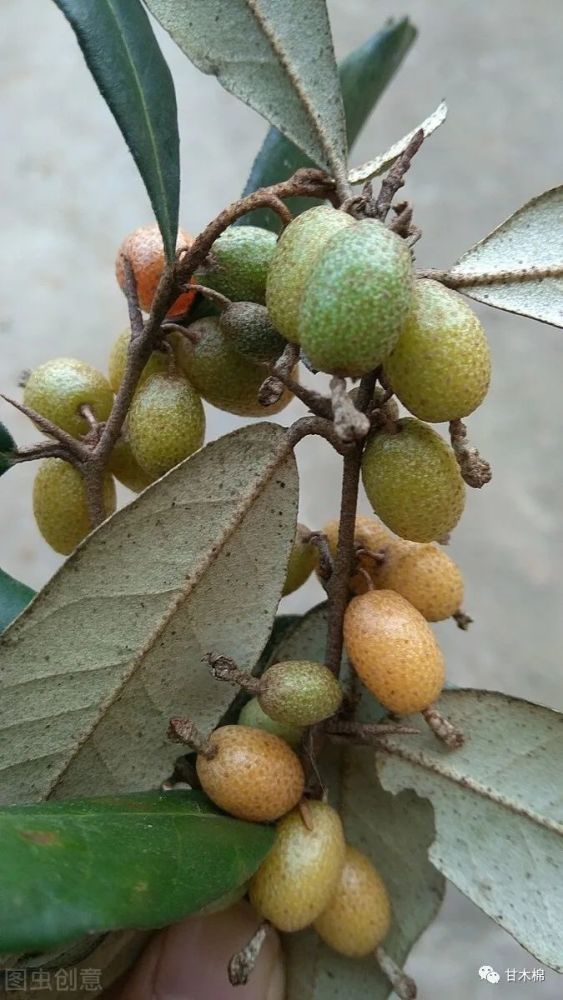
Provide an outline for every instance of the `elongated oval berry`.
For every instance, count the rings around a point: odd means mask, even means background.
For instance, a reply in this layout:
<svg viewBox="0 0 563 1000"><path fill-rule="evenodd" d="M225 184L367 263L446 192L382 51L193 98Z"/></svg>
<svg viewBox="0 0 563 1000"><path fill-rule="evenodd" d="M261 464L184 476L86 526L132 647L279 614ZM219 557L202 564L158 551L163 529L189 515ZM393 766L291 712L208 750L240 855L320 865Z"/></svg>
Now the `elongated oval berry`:
<svg viewBox="0 0 563 1000"><path fill-rule="evenodd" d="M439 695L444 685L444 663L442 654L431 628L421 614L400 595L391 591L370 591L352 599L346 611L344 622L344 642L349 657L361 680L385 708L397 714L408 714L418 712L430 706Z"/></svg>
<svg viewBox="0 0 563 1000"><path fill-rule="evenodd" d="M192 386L180 375L153 374L136 393L131 406L128 419L130 444L134 457L143 470L151 477L157 478L191 455L203 445L205 430L205 416L200 397Z"/></svg>
<svg viewBox="0 0 563 1000"><path fill-rule="evenodd" d="M305 526L298 523L294 544L290 553L283 593L283 597L292 593L305 583L315 567L317 560L317 551L315 547L309 540L310 530Z"/></svg>
<svg viewBox="0 0 563 1000"><path fill-rule="evenodd" d="M205 286L213 288L234 301L265 303L266 283L269 267L276 248L276 235L260 227L252 226L231 226L216 240L204 265L196 274L196 280Z"/></svg>
<svg viewBox="0 0 563 1000"><path fill-rule="evenodd" d="M458 294L431 280L420 280L415 283L413 308L396 345L385 363L385 370L396 394L407 409L422 420L433 422L448 421L468 415L478 407L485 397L490 383L491 366L490 349L482 326L472 309Z"/></svg>
<svg viewBox="0 0 563 1000"><path fill-rule="evenodd" d="M277 721L292 725L307 726L313 725L331 716L338 711L342 702L343 692L334 674L323 664L310 661L301 660L280 662L273 665L262 675L258 697L261 707L269 716Z"/></svg>
<svg viewBox="0 0 563 1000"><path fill-rule="evenodd" d="M281 931L290 932L299 930L311 924L327 906L336 886L343 866L346 848L341 820L333 808L319 801L308 801L307 808L313 829L306 826L299 810L294 810L279 822L273 847L250 883L250 900L257 912Z"/></svg>
<svg viewBox="0 0 563 1000"><path fill-rule="evenodd" d="M351 216L326 206L318 206L301 214L287 226L279 240L271 262L267 280L266 302L273 324L285 338L293 342L299 342L299 312L312 267L327 243L335 234L355 224Z"/></svg>
<svg viewBox="0 0 563 1000"><path fill-rule="evenodd" d="M385 360L399 338L412 306L414 283L410 250L405 242L380 222L366 218L333 236L317 257L309 273L299 309L298 328L298 341L315 369L343 376L360 376L368 373Z"/></svg>
<svg viewBox="0 0 563 1000"><path fill-rule="evenodd" d="M427 621L440 621L451 617L462 605L464 588L462 575L454 560L441 548L433 544L420 545L412 543L394 558L390 559L387 565L382 566L379 574L375 576L376 587L394 591L402 596L420 612Z"/></svg>
<svg viewBox="0 0 563 1000"><path fill-rule="evenodd" d="M196 770L203 789L212 801L227 813L242 819L259 822L272 822L292 809L302 797L304 786L304 773L299 759L284 740L266 731L239 725L227 725L216 730L209 736L208 745L211 756L197 755Z"/></svg>
<svg viewBox="0 0 563 1000"><path fill-rule="evenodd" d="M327 945L343 955L359 958L372 954L385 938L389 930L391 919L391 907L386 887L379 873L366 856L354 848L347 845L344 866L333 895L327 907L317 919L314 925L317 932Z"/></svg>
<svg viewBox="0 0 563 1000"><path fill-rule="evenodd" d="M125 426L112 450L108 464L108 469L120 483L135 493L139 493L146 488L154 481L154 477L150 475L140 466L135 457L132 450L127 426Z"/></svg>
<svg viewBox="0 0 563 1000"><path fill-rule="evenodd" d="M118 251L115 264L116 279L122 291L125 292L126 284L124 257L128 258L131 264L136 282L137 294L140 307L144 312L150 312L155 294L166 263L162 237L158 225L155 223L138 228L125 237ZM183 313L189 308L195 297L195 291L180 294L168 312L168 316L177 316ZM190 246L192 242L191 236L179 228L176 243L177 252Z"/></svg>
<svg viewBox="0 0 563 1000"><path fill-rule="evenodd" d="M432 428L413 418L402 418L396 425L395 431L383 430L376 432L367 443L362 462L362 475L365 491L374 511L391 530L401 537L417 542L430 542L446 536L457 524L463 511L465 500L465 486L453 451Z"/></svg>
<svg viewBox="0 0 563 1000"><path fill-rule="evenodd" d="M23 397L24 404L72 435L76 437L86 434L89 428L87 420L80 412L81 405L88 405L98 421L107 420L113 404L113 392L104 375L89 364L78 360L66 358L58 358L44 363L32 371L25 385Z"/></svg>
<svg viewBox="0 0 563 1000"><path fill-rule="evenodd" d="M294 749L298 748L301 743L304 731L303 727L278 722L265 713L260 704L257 697L253 697L243 706L238 719L238 724L245 726L264 730L284 740Z"/></svg>
<svg viewBox="0 0 563 1000"><path fill-rule="evenodd" d="M113 391L117 392L122 382L126 367L128 350L131 337L131 330L127 327L116 339L112 346L108 360L108 378ZM152 375L157 373L166 374L170 368L169 356L165 351L155 350L150 356L142 371L137 384L137 389Z"/></svg>
<svg viewBox="0 0 563 1000"><path fill-rule="evenodd" d="M223 311L219 319L221 331L229 338L234 348L242 355L251 361L272 363L282 355L287 343L274 327L265 306L252 302L243 301L234 302Z"/></svg>
<svg viewBox="0 0 563 1000"><path fill-rule="evenodd" d="M33 488L33 511L39 529L46 542L59 554L69 555L91 530L91 524L88 509L86 489L84 479L78 470L63 460L51 458L41 462L35 478ZM115 484L110 474L104 477L104 508L107 516L114 512L116 504Z"/></svg>

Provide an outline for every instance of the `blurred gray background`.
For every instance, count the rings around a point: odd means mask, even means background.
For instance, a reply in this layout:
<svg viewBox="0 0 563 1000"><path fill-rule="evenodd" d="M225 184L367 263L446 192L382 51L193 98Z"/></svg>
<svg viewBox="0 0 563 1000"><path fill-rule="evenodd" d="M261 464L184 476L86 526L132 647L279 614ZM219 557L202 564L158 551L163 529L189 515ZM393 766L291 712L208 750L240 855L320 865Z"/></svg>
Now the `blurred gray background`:
<svg viewBox="0 0 563 1000"><path fill-rule="evenodd" d="M110 343L126 323L126 307L113 277L114 253L124 234L151 219L149 203L126 148L83 63L72 32L54 5L43 0L3 0L0 14L1 182L0 215L0 388L15 395L20 370L59 355L76 356L104 368ZM446 266L529 198L563 181L563 129L561 122L563 5L557 0L405 1L329 0L338 56L346 54L391 15L410 14L421 36L375 113L353 155L353 164L371 157L416 125L446 96L451 113L447 122L425 145L409 175L406 192L416 205L415 219L425 234L416 251L421 266ZM448 623L438 628L453 682L501 689L563 710L562 641L563 393L563 334L558 330L483 308L494 357L494 380L487 402L470 421L471 435L495 469L492 485L469 496L468 509L451 545L467 580L466 608L476 620L468 635ZM240 192L266 127L261 119L193 68L162 31L158 34L176 80L182 139L182 225L194 233ZM563 998L563 980L546 970L546 982L507 984L504 969L539 968L539 964L458 893L450 891L441 916L414 950L408 968L418 979L422 998L475 996ZM33 586L41 586L61 562L40 539L31 515L32 466L26 464L1 480L0 566ZM324 442L299 446L303 493L301 518L315 528L338 512L338 464ZM25 420L3 402L0 414L21 444L37 438ZM207 438L212 439L242 422L209 408ZM286 610L303 610L322 597L313 581L286 602ZM476 971L481 964L493 964L502 975L498 987L480 981ZM287 422L302 410L297 403L282 415Z"/></svg>

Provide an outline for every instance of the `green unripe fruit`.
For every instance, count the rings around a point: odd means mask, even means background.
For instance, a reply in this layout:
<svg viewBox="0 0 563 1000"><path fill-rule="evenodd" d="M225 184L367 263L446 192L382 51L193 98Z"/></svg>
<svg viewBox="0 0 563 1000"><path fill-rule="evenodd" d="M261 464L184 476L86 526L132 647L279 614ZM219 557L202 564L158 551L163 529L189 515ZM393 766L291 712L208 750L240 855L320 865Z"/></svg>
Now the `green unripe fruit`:
<svg viewBox="0 0 563 1000"><path fill-rule="evenodd" d="M261 678L258 699L263 710L272 718L279 722L302 726L313 725L335 714L341 706L343 694L340 685L332 672L323 664L310 661L285 661L274 665L267 670Z"/></svg>
<svg viewBox="0 0 563 1000"><path fill-rule="evenodd" d="M91 524L88 509L85 481L79 471L61 459L51 458L42 462L36 475L33 487L33 510L38 527L45 540L55 551L63 555L69 555L91 530ZM116 502L114 479L107 473L104 479L104 509L107 517L115 510Z"/></svg>
<svg viewBox="0 0 563 1000"><path fill-rule="evenodd" d="M313 829L306 826L299 810L295 809L278 823L273 847L250 883L250 901L259 914L281 931L290 932L299 930L311 924L327 906L337 885L344 862L346 847L341 821L334 809L320 801L308 801L307 808Z"/></svg>
<svg viewBox="0 0 563 1000"><path fill-rule="evenodd" d="M298 340L314 367L319 370L343 376L361 376L372 370L386 358L396 343L408 317L412 304L414 284L410 251L406 243L377 220L368 219L357 222L332 238L318 257L309 274L299 312Z"/></svg>
<svg viewBox="0 0 563 1000"><path fill-rule="evenodd" d="M282 354L287 343L274 327L265 306L251 302L234 302L221 314L219 322L222 332L230 339L235 349L246 358L252 361L272 363L277 360Z"/></svg>
<svg viewBox="0 0 563 1000"><path fill-rule="evenodd" d="M399 399L416 417L431 422L448 421L466 416L475 410L485 398L490 383L491 363L489 346L482 326L474 312L458 294L431 280L420 280L415 283L414 307L395 347L385 363L385 371Z"/></svg>
<svg viewBox="0 0 563 1000"><path fill-rule="evenodd" d="M258 698L254 697L249 700L240 712L238 724L264 730L284 740L294 749L300 746L303 735L303 727L296 726L278 722L267 715L261 707Z"/></svg>
<svg viewBox="0 0 563 1000"><path fill-rule="evenodd" d="M231 226L214 243L207 261L196 275L197 282L216 290L234 301L250 301L264 304L265 300L267 274L276 246L276 235L267 230L253 226Z"/></svg>
<svg viewBox="0 0 563 1000"><path fill-rule="evenodd" d="M16 444L10 433L3 423L0 423L0 476L4 474L12 465L11 459L11 455L16 449Z"/></svg>
<svg viewBox="0 0 563 1000"><path fill-rule="evenodd" d="M334 235L354 224L353 218L344 212L340 212L326 206L318 206L299 215L284 231L278 242L271 263L267 281L266 302L273 324L284 337L293 342L299 342L299 312L312 267L328 242Z"/></svg>
<svg viewBox="0 0 563 1000"><path fill-rule="evenodd" d="M190 384L180 375L153 374L135 394L128 417L130 443L134 458L149 477L158 478L199 449L203 444L205 429L205 416L200 397Z"/></svg>
<svg viewBox="0 0 563 1000"><path fill-rule="evenodd" d="M113 391L117 392L123 379L127 362L128 349L132 333L128 327L117 337L112 346L108 361L108 378ZM169 355L163 351L153 351L142 371L137 384L139 388L152 374L161 373L167 373L169 366Z"/></svg>
<svg viewBox="0 0 563 1000"><path fill-rule="evenodd" d="M388 527L400 537L419 542L428 542L443 538L455 527L461 516L465 501L465 486L453 451L432 428L413 418L402 418L396 425L396 433L385 430L376 432L367 443L362 462L362 477L366 493L374 511Z"/></svg>
<svg viewBox="0 0 563 1000"><path fill-rule="evenodd" d="M315 928L323 941L336 951L349 957L361 958L372 954L383 941L388 933L391 921L391 907L386 887L378 872L366 856L354 848L347 846L346 859L338 884L327 908L315 922Z"/></svg>
<svg viewBox="0 0 563 1000"><path fill-rule="evenodd" d="M147 488L155 479L145 472L138 463L132 451L128 430L126 426L117 441L111 453L108 465L108 469L120 483L136 494Z"/></svg>
<svg viewBox="0 0 563 1000"><path fill-rule="evenodd" d="M294 543L289 558L283 592L283 596L287 596L304 584L316 566L317 560L317 551L314 545L308 540L310 532L306 526L298 524Z"/></svg>
<svg viewBox="0 0 563 1000"><path fill-rule="evenodd" d="M275 405L264 407L258 403L258 392L269 371L264 365L247 359L236 350L231 339L225 335L217 318L207 317L195 322L188 328L196 343L181 335L173 338L178 363L188 379L204 399L219 409L241 416L266 416L278 413L290 402L291 394L286 390Z"/></svg>
<svg viewBox="0 0 563 1000"><path fill-rule="evenodd" d="M80 406L89 405L97 421L105 421L109 416L113 403L113 392L104 375L92 366L81 361L67 358L60 358L49 361L35 369L30 375L25 386L23 397L24 404L72 435L76 437L86 434L89 428L88 422L80 413Z"/></svg>

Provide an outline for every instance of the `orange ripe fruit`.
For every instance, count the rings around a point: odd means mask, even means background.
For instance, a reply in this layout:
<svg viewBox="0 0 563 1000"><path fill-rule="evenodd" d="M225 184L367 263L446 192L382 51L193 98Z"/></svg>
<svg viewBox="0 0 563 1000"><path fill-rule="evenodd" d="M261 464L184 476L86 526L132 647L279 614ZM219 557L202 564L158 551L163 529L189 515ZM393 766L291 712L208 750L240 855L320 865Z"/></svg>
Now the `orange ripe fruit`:
<svg viewBox="0 0 563 1000"><path fill-rule="evenodd" d="M356 519L354 537L355 546L373 553L381 553L388 562L407 544L403 539L395 538L378 519L373 516L358 515ZM379 577L380 567L376 560L367 555L358 556L358 566L366 572L356 572L350 577L349 587L353 594L364 594L370 587L370 578L375 586ZM339 527L339 520L333 520L324 525L323 532L326 536L331 554L334 560L336 555Z"/></svg>
<svg viewBox="0 0 563 1000"><path fill-rule="evenodd" d="M131 262L137 285L137 291L140 308L146 313L150 312L154 296L166 262L163 243L159 228L155 223L137 229L125 237L118 251L115 266L116 277L121 290L125 292L125 271L123 258L127 257ZM196 296L195 291L183 293L178 297L168 312L169 316L179 315L187 311ZM192 245L192 237L180 228L177 238L176 247L177 252Z"/></svg>

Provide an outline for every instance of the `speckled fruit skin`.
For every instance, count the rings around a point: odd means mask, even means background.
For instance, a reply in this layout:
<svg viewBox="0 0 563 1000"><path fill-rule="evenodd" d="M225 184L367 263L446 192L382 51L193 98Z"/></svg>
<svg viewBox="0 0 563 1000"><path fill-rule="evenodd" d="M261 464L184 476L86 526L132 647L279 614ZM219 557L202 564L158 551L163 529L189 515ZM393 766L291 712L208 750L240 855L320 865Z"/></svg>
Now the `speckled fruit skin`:
<svg viewBox="0 0 563 1000"><path fill-rule="evenodd" d="M382 553L387 559L400 547L406 544L403 539L395 538L382 523L372 516L359 515L356 519L354 537L355 545L375 553ZM370 580L376 581L378 573L378 565L369 555L360 555L359 564L368 576L361 572L354 573L349 580L349 589L354 594L361 594L370 589ZM333 520L324 525L323 532L327 538L332 558L336 555L339 526L339 520Z"/></svg>
<svg viewBox="0 0 563 1000"><path fill-rule="evenodd" d="M344 376L358 376L366 374L384 361L395 345L408 317L412 304L414 283L410 250L404 241L378 221L367 219L359 222L334 236L324 247L310 271L299 310L298 340L314 367L318 370Z"/></svg>
<svg viewBox="0 0 563 1000"><path fill-rule="evenodd" d="M293 811L278 823L274 846L252 880L250 886L250 901L261 917L269 920L278 930L289 932L297 931L311 924L327 906L337 884L344 862L346 848L342 826L339 816L331 807L319 801L308 801L313 830L306 827L298 810Z"/></svg>
<svg viewBox="0 0 563 1000"><path fill-rule="evenodd" d="M422 614L427 621L440 621L451 617L462 605L464 588L462 575L454 560L442 549L432 544L417 545L413 544L395 559L391 559L388 565L383 567L376 586L395 591L400 594Z"/></svg>
<svg viewBox="0 0 563 1000"><path fill-rule="evenodd" d="M298 524L294 544L291 551L288 563L285 583L283 590L283 597L292 593L304 584L316 566L317 560L317 551L314 545L307 540L310 533L306 525Z"/></svg>
<svg viewBox="0 0 563 1000"><path fill-rule="evenodd" d="M165 254L160 230L155 223L137 229L124 238L116 256L115 269L116 278L121 290L125 292L125 275L123 256L128 257L131 262L137 285L137 292L140 308L145 312L150 312L154 296L165 265ZM195 292L182 293L173 304L168 312L167 316L176 316L186 312L195 298ZM179 229L175 248L178 251L191 245L192 239L188 233Z"/></svg>
<svg viewBox="0 0 563 1000"><path fill-rule="evenodd" d="M324 664L304 660L281 662L273 665L263 675L258 700L263 710L272 718L279 722L302 726L311 726L335 714L342 703L343 692L335 676Z"/></svg>
<svg viewBox="0 0 563 1000"><path fill-rule="evenodd" d="M261 362L273 362L279 358L285 349L287 343L274 327L265 306L256 303L246 302L233 302L221 315L219 319L221 330L231 341L234 348L248 360Z"/></svg>
<svg viewBox="0 0 563 1000"><path fill-rule="evenodd" d="M133 454L127 426L122 432L111 453L108 465L108 469L120 483L135 493L139 493L150 485L155 480L141 468Z"/></svg>
<svg viewBox="0 0 563 1000"><path fill-rule="evenodd" d="M197 282L215 289L234 301L245 301L265 304L266 281L270 264L276 248L276 235L268 230L253 226L231 226L213 244L208 262L197 274Z"/></svg>
<svg viewBox="0 0 563 1000"><path fill-rule="evenodd" d="M217 751L213 757L207 758L200 754L196 761L196 770L203 789L209 797L217 806L233 816L255 822L272 822L292 809L302 797L304 786L304 773L299 759L284 740L266 731L239 725L230 725L219 728L209 736L209 747Z"/></svg>
<svg viewBox="0 0 563 1000"><path fill-rule="evenodd" d="M396 433L385 430L376 432L367 443L362 462L362 479L367 496L375 513L396 534L411 541L428 542L444 538L457 524L463 511L465 500L465 486L452 449L432 428L413 418L402 418L396 425Z"/></svg>
<svg viewBox="0 0 563 1000"><path fill-rule="evenodd" d="M386 709L400 715L418 712L428 707L440 695L445 679L443 657L432 630L422 615L400 595L391 591L383 590L370 592L352 599L346 611L344 623L344 642L349 657L361 680Z"/></svg>
<svg viewBox="0 0 563 1000"><path fill-rule="evenodd" d="M114 392L118 391L124 376L131 333L128 327L115 340L110 351L108 362L108 376L109 382ZM169 355L163 351L153 351L140 376L137 384L138 388L154 373L167 373L169 366Z"/></svg>
<svg viewBox="0 0 563 1000"><path fill-rule="evenodd" d="M410 412L421 419L432 422L447 421L463 417L471 413L481 404L489 388L491 373L491 360L488 342L482 326L474 312L458 294L431 280L420 280L415 283L414 306L395 347L385 363L385 371L399 399Z"/></svg>
<svg viewBox="0 0 563 1000"><path fill-rule="evenodd" d="M329 240L336 234L353 225L354 221L351 216L326 206L318 206L299 215L284 231L278 242L271 262L267 281L266 302L273 324L285 338L293 342L299 342L299 314L304 293L313 266Z"/></svg>
<svg viewBox="0 0 563 1000"><path fill-rule="evenodd" d="M200 338L196 345L180 335L173 340L179 365L189 380L205 400L219 409L241 416L259 416L263 417L281 412L293 397L286 389L276 404L266 408L257 403L259 389L268 374L268 369L263 365L251 361L241 355L221 330L219 320L215 317L205 317L192 324L189 328L193 335Z"/></svg>
<svg viewBox="0 0 563 1000"><path fill-rule="evenodd" d="M111 387L103 374L87 363L69 358L57 358L43 364L32 371L25 386L23 396L24 404L72 435L78 437L87 433L89 426L85 418L79 414L80 405L88 404L99 421L107 420L113 404L113 393Z"/></svg>
<svg viewBox="0 0 563 1000"><path fill-rule="evenodd" d="M91 530L84 479L75 468L63 460L52 458L41 462L33 484L33 511L39 529L46 542L59 554L69 555ZM104 506L107 517L115 510L116 500L114 479L107 474L104 480Z"/></svg>
<svg viewBox="0 0 563 1000"><path fill-rule="evenodd" d="M356 958L367 957L383 942L389 930L391 919L391 907L386 887L379 874L367 857L354 848L347 846L344 866L339 881L329 905L315 922L315 929L326 944L343 955Z"/></svg>
<svg viewBox="0 0 563 1000"><path fill-rule="evenodd" d="M289 725L275 721L263 711L257 697L252 697L241 710L238 721L242 725L264 730L284 740L294 749L300 746L304 732L303 727Z"/></svg>
<svg viewBox="0 0 563 1000"><path fill-rule="evenodd" d="M203 445L205 430L205 416L200 397L183 376L156 374L150 377L136 393L131 406L128 419L130 444L135 459L148 476L157 478L191 455Z"/></svg>

